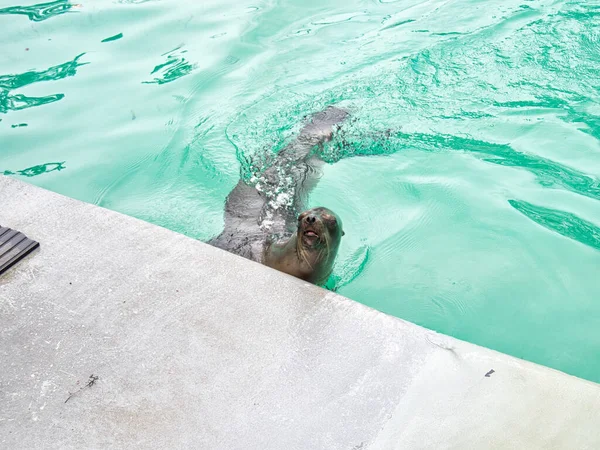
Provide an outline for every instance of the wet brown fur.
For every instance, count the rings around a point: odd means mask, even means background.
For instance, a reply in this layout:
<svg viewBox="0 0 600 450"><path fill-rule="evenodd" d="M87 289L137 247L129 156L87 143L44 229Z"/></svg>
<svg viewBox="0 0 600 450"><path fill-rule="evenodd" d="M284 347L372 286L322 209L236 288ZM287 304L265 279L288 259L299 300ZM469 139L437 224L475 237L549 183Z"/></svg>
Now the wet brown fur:
<svg viewBox="0 0 600 450"><path fill-rule="evenodd" d="M306 211L300 215L298 229L288 240L266 245L263 257L263 264L293 276L318 285L326 282L331 273L343 233L341 220L331 211L325 208L319 207ZM312 245L304 241L304 234L307 228L315 231L318 237ZM302 219L308 215L313 215L317 221L308 227ZM324 217L332 218L328 227Z"/></svg>
<svg viewBox="0 0 600 450"><path fill-rule="evenodd" d="M320 168L324 163L315 150L332 138L333 132L348 116L348 111L334 106L330 106L312 116L305 124L296 139L278 152L273 165L262 173L262 184L269 189L259 191L256 185L249 185L241 178L227 198L225 204L224 230L208 243L249 259L253 260L315 284L324 284L331 273L343 232L341 220L332 212L324 208L314 208L303 213L298 217L297 212L304 209L310 191L317 183L322 173ZM292 197L291 204L273 208L265 192L277 192L282 185ZM316 217L311 225L318 239L304 235L305 226L300 219L310 212ZM265 226L265 217L269 217L270 225ZM280 183L283 179L293 181L290 183ZM272 239L283 239L277 243Z"/></svg>

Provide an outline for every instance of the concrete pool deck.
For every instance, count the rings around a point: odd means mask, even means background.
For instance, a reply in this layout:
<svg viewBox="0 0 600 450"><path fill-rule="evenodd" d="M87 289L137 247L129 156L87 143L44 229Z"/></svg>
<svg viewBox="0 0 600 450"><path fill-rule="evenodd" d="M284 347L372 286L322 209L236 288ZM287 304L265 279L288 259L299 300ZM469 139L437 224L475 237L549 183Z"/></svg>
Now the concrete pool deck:
<svg viewBox="0 0 600 450"><path fill-rule="evenodd" d="M376 311L358 303L160 227L0 176L0 224L21 231L41 243L41 247L0 277L0 448L14 449L63 448L339 449L472 449L493 448L600 449L600 386L562 373L439 334Z"/></svg>

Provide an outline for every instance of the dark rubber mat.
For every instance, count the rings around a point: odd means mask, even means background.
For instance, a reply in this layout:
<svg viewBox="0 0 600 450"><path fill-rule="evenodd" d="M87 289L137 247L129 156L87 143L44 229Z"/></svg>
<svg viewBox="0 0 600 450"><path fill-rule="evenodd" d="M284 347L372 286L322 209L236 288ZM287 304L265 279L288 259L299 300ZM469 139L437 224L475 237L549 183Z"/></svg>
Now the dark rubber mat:
<svg viewBox="0 0 600 450"><path fill-rule="evenodd" d="M39 243L28 238L22 233L11 229L0 226L0 275L14 265L34 250L39 247Z"/></svg>

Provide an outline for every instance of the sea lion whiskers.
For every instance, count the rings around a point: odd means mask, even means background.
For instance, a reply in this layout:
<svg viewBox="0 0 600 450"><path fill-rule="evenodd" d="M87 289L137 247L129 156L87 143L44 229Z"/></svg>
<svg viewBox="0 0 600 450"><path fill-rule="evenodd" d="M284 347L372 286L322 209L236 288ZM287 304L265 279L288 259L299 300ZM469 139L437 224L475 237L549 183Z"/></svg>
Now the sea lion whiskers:
<svg viewBox="0 0 600 450"><path fill-rule="evenodd" d="M330 253L330 237L329 233L325 233L323 234L324 238L325 248L320 250L318 260L323 260L321 256L324 249L325 251L325 256L324 260L328 258Z"/></svg>
<svg viewBox="0 0 600 450"><path fill-rule="evenodd" d="M296 249L298 257L301 261L303 261L308 265L311 270L313 270L313 268L309 261L307 256L307 252L302 242L301 238L298 238L296 244Z"/></svg>
<svg viewBox="0 0 600 450"><path fill-rule="evenodd" d="M330 237L329 233L325 231L325 226L320 220L316 231L310 230L314 233L318 230L318 236L316 244L318 248L318 252L313 262L313 263L317 264L330 257L331 250ZM300 225L297 232L296 247L296 251L299 259L307 264L312 271L313 267L308 256L309 250L302 240L302 236L306 231Z"/></svg>

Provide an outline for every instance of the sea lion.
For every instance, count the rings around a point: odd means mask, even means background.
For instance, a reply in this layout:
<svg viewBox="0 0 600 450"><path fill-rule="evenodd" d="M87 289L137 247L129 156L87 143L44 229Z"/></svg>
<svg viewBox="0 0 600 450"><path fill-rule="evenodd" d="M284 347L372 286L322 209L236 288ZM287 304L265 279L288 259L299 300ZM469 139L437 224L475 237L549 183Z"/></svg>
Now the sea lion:
<svg viewBox="0 0 600 450"><path fill-rule="evenodd" d="M313 116L300 132L297 138L278 153L273 162L251 186L241 179L227 197L225 204L224 231L207 243L212 245L316 284L324 284L331 272L343 232L341 219L334 213L324 207L315 208L305 211L308 194L320 179L323 162L318 156L318 147L332 138L334 127L338 126L349 116L345 110L331 106Z"/></svg>
<svg viewBox="0 0 600 450"><path fill-rule="evenodd" d="M340 218L332 211L323 207L318 207L302 212L298 218L297 232L293 234L287 239L280 242L272 242L268 240L264 249L263 264L309 282L319 285L326 282L331 273L341 239L344 234Z"/></svg>

